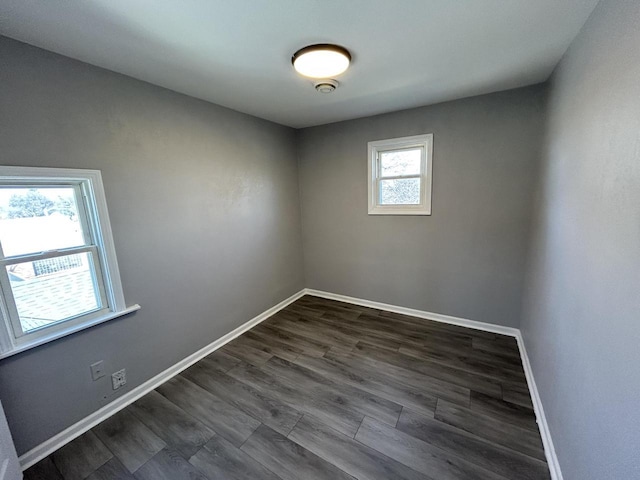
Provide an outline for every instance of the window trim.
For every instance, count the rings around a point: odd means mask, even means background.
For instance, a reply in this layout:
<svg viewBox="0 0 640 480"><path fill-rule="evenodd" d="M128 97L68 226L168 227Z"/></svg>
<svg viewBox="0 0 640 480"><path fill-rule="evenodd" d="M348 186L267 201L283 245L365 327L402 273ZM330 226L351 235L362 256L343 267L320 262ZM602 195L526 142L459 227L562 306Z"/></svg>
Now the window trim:
<svg viewBox="0 0 640 480"><path fill-rule="evenodd" d="M368 142L368 215L431 215L432 179L433 134L418 135ZM380 174L379 154L388 151L407 149L419 147L423 149L420 177L421 195L420 204L414 205L385 205L379 203L379 188ZM412 179L418 175L411 175Z"/></svg>
<svg viewBox="0 0 640 480"><path fill-rule="evenodd" d="M85 198L81 202L86 208L86 221L91 225L86 234L91 235L93 246L70 247L71 254L78 250L96 251L90 254L96 263L96 275L102 275L103 293L106 297L106 307L20 336L15 333L12 326L15 315L11 316L3 294L0 300L0 358L6 357L132 312L141 308L138 304L126 307L120 276L101 174L99 170L72 169L62 168L0 166L0 181L6 182L51 184L68 182L80 186L80 195ZM2 287L6 290L8 279L6 269L2 268ZM64 255L66 249L61 249L44 256L57 256ZM50 183L43 181L51 179Z"/></svg>

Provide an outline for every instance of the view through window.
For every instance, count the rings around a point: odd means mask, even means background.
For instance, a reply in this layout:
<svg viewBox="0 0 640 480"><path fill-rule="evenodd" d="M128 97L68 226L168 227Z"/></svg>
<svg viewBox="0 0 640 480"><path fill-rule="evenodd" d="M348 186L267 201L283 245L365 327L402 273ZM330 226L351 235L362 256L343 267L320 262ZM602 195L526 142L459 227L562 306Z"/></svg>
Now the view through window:
<svg viewBox="0 0 640 480"><path fill-rule="evenodd" d="M380 169L379 194L380 204L385 205L416 205L420 203L421 158L422 154L422 147L396 151L386 151L380 152Z"/></svg>
<svg viewBox="0 0 640 480"><path fill-rule="evenodd" d="M0 188L0 243L5 259L5 265L22 330L26 332L57 322L100 309L103 303L98 287L92 249L87 247L91 245L90 235L84 231L76 198L76 187L36 187Z"/></svg>

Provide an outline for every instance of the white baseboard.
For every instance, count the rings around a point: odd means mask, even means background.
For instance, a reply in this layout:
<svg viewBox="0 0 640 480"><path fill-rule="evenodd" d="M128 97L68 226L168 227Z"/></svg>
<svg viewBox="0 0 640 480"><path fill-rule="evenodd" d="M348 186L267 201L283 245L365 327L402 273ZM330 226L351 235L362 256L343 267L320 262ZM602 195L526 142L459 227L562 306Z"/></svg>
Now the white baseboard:
<svg viewBox="0 0 640 480"><path fill-rule="evenodd" d="M520 329L516 337L527 382L532 399L538 425L543 444L546 457L552 480L563 480L563 476L561 470L554 446L541 399L535 380L523 338Z"/></svg>
<svg viewBox="0 0 640 480"><path fill-rule="evenodd" d="M343 302L392 312L454 325L500 334L517 337L519 330L515 328L498 325L441 314L387 304L328 292L311 289L305 289L305 294Z"/></svg>
<svg viewBox="0 0 640 480"><path fill-rule="evenodd" d="M159 386L198 361L305 295L309 295L392 312L440 322L515 337L517 341L541 436L552 480L563 480L562 475L552 440L523 339L519 329L486 323L463 318L408 308L311 289L304 289L260 314L234 330L189 356L95 412L19 457L21 468L25 470L50 454Z"/></svg>
<svg viewBox="0 0 640 480"><path fill-rule="evenodd" d="M203 358L245 332L297 300L305 294L305 290L303 289L240 326L160 373L93 413L20 456L19 461L23 471L103 421L129 405Z"/></svg>
<svg viewBox="0 0 640 480"><path fill-rule="evenodd" d="M540 397L533 374L522 335L520 329L497 325L456 317L408 308L327 292L311 289L305 289L305 294L338 301L407 315L494 333L515 337L519 348L522 362L533 403L537 422L543 443L544 449L552 480L563 480L563 478Z"/></svg>

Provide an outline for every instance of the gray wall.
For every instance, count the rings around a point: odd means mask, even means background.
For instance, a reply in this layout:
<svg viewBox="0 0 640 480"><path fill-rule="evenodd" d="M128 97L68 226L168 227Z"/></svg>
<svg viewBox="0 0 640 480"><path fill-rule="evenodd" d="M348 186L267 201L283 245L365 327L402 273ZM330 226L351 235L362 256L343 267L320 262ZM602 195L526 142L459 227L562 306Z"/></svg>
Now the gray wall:
<svg viewBox="0 0 640 480"><path fill-rule="evenodd" d="M551 80L548 129L536 218L525 313L522 330L565 480L640 479L640 100L640 2L634 0L601 2L561 62Z"/></svg>
<svg viewBox="0 0 640 480"><path fill-rule="evenodd" d="M536 86L372 117L301 130L298 135L305 269L307 287L408 307L508 326L518 327L521 313L524 270L530 227L534 178L537 172L544 117L544 87ZM434 133L433 199L431 216L368 216L367 211L367 141L420 134Z"/></svg>
<svg viewBox="0 0 640 480"><path fill-rule="evenodd" d="M632 0L603 0L555 72L549 87L538 86L304 130L297 132L0 37L0 164L102 169L126 298L143 306L142 311L0 361L0 393L20 454L114 399L107 380L90 382L88 364L104 358L108 372L126 367L132 388L305 286L301 243L308 287L509 326L519 326L524 300L523 333L566 480L635 478L639 476L640 328L640 81L640 4ZM434 132L433 216L427 217L367 216L366 145L369 140ZM302 236L298 202L302 204Z"/></svg>
<svg viewBox="0 0 640 480"><path fill-rule="evenodd" d="M298 182L294 130L225 109L4 38L0 38L0 163L7 165L47 166L98 169L102 171L126 300L143 306L139 312L0 361L0 393L19 454L31 448L112 400L108 378L91 382L88 365L102 358L109 373L126 366L130 389L303 288Z"/></svg>

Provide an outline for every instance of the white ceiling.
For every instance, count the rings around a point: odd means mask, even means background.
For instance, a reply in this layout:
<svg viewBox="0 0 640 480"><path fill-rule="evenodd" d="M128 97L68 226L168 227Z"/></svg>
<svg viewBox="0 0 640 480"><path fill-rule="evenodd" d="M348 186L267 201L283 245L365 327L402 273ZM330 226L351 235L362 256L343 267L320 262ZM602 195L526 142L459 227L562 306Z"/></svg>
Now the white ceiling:
<svg viewBox="0 0 640 480"><path fill-rule="evenodd" d="M545 81L595 6L596 0L0 0L0 34L164 87L286 125L300 127L333 122L533 84ZM315 43L337 43L349 49L353 56L352 68L338 78L341 86L331 95L321 95L312 88L312 81L296 75L289 58L298 48Z"/></svg>

